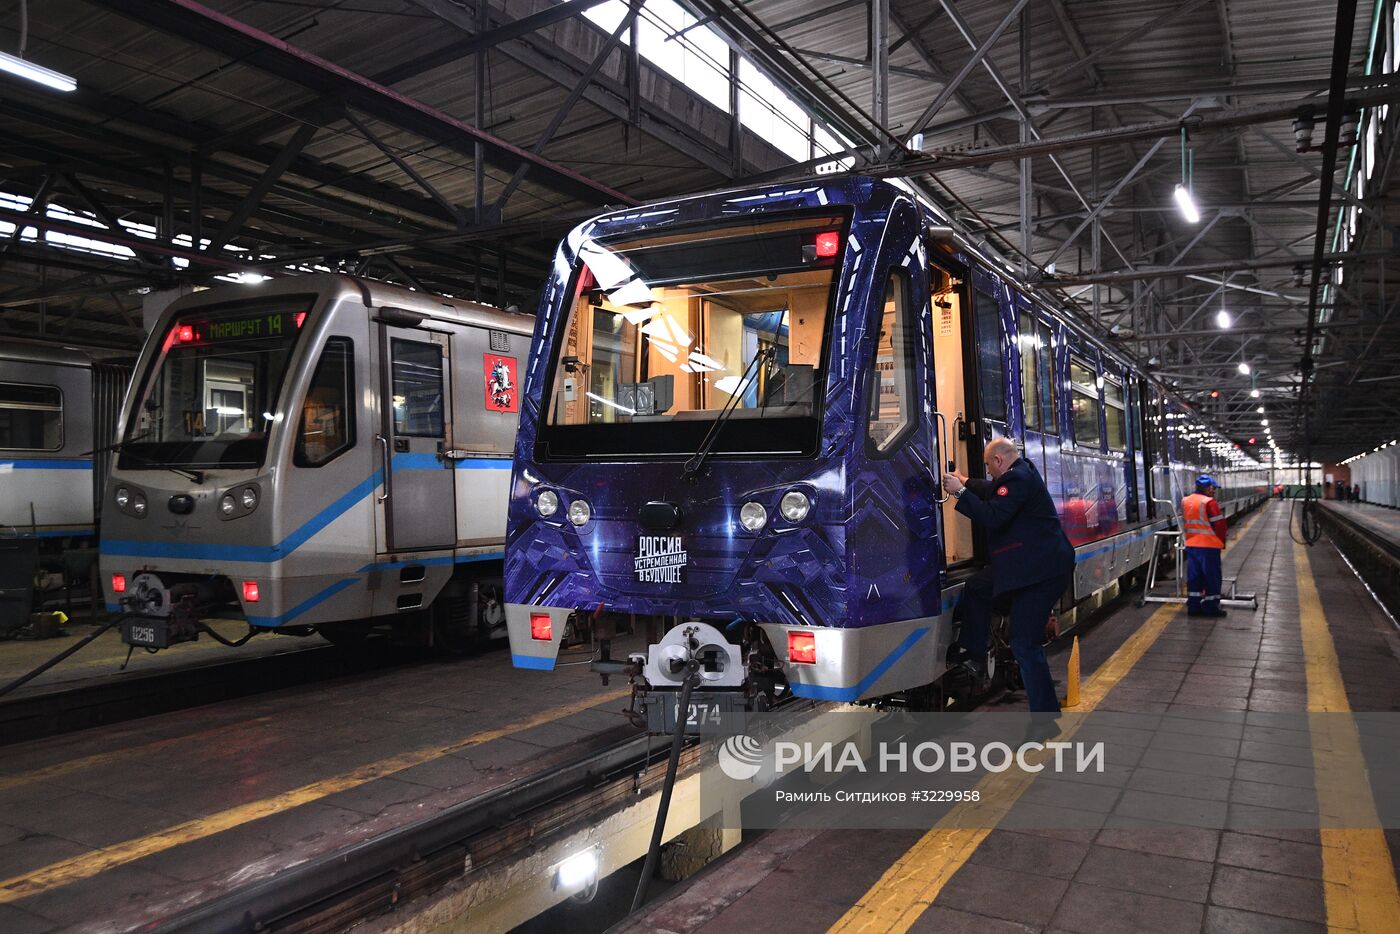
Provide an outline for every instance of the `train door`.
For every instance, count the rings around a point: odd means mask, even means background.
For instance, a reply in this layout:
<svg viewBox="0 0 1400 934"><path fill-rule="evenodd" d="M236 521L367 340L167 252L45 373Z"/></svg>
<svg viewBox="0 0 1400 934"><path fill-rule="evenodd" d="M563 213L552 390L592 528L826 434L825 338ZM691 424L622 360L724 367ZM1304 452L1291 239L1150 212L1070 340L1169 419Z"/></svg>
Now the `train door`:
<svg viewBox="0 0 1400 934"><path fill-rule="evenodd" d="M935 402L947 448L941 470L953 470L968 476L981 476L981 449L976 428L978 420L972 391L975 384L964 377L966 373L976 371L968 366L970 352L974 346L971 316L964 314L965 302L964 280L936 265L930 269ZM970 520L955 511L956 501L950 497L942 506L942 519L945 566L951 568L974 558L975 540Z"/></svg>
<svg viewBox="0 0 1400 934"><path fill-rule="evenodd" d="M381 361L381 398L386 400L379 443L387 476L381 494L386 512L386 549L391 552L452 548L456 543L456 524L454 463L446 454L450 450L451 402L448 334L382 324Z"/></svg>

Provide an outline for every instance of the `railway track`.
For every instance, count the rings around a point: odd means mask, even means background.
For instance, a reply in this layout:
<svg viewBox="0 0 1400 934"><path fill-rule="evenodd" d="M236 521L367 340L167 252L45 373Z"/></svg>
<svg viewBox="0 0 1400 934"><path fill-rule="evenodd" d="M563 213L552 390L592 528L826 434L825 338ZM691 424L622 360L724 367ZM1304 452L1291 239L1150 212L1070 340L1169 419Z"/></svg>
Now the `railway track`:
<svg viewBox="0 0 1400 934"><path fill-rule="evenodd" d="M366 673L419 660L426 662L423 654L388 645L378 650L348 651L330 646L309 647L262 657L207 661L185 667L144 673L119 673L74 686L66 686L0 700L0 746L268 692Z"/></svg>

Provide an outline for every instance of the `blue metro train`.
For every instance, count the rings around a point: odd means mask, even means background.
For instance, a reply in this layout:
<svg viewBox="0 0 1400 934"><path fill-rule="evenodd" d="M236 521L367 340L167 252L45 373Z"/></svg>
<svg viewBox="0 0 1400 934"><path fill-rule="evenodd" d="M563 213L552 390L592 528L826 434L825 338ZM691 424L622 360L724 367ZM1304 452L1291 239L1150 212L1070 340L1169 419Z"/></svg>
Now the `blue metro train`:
<svg viewBox="0 0 1400 934"><path fill-rule="evenodd" d="M995 435L1013 438L1046 478L1078 556L1066 607L1089 599L1148 561L1153 539L1195 473L1216 473L1227 515L1266 497L1266 473L1152 379L1042 296L1015 284L997 262L954 238L942 218L897 184L853 176L692 197L600 216L577 227L559 247L540 307L524 381L510 497L505 566L507 624L516 667L551 670L565 638L594 641L594 669L640 679L640 692L676 690L688 658L701 662L701 692L753 710L785 694L840 701L871 700L931 685L947 670L954 608L963 582L984 557L985 544L938 486L944 466L980 477L982 445ZM646 622L646 653L611 659L610 638L627 618Z"/></svg>

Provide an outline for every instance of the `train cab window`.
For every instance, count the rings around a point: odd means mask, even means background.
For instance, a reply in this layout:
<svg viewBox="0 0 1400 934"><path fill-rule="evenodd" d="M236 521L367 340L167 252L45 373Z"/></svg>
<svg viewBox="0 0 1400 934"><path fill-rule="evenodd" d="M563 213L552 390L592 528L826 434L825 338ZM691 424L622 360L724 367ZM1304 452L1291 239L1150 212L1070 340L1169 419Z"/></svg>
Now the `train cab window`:
<svg viewBox="0 0 1400 934"><path fill-rule="evenodd" d="M1077 355L1070 355L1070 382L1074 440L1077 445L1098 450L1101 446L1099 379L1092 364Z"/></svg>
<svg viewBox="0 0 1400 934"><path fill-rule="evenodd" d="M1018 315L1018 336L1017 341L1020 369L1021 395L1024 423L1024 427L1029 430L1041 430L1040 413L1041 409L1038 398L1040 390L1039 370L1040 359L1037 354L1036 345L1039 338L1033 317L1024 311Z"/></svg>
<svg viewBox="0 0 1400 934"><path fill-rule="evenodd" d="M1039 397L1040 411L1039 422L1042 433L1059 435L1056 383L1054 375L1054 349L1051 328L1042 322L1038 327L1035 353L1038 359L1038 369L1040 384Z"/></svg>
<svg viewBox="0 0 1400 934"><path fill-rule="evenodd" d="M981 391L981 409L983 417L1002 421L1006 420L1006 378L1003 355L1000 305L996 295L978 289L976 293L974 310L976 321L979 367L979 383Z"/></svg>
<svg viewBox="0 0 1400 934"><path fill-rule="evenodd" d="M1122 383L1113 377L1106 377L1103 381L1104 406L1108 446L1111 450L1120 451L1126 450L1126 430L1125 403Z"/></svg>
<svg viewBox="0 0 1400 934"><path fill-rule="evenodd" d="M297 466L320 467L355 445L353 409L353 343L348 337L330 337L316 366L302 409L293 461Z"/></svg>
<svg viewBox="0 0 1400 934"><path fill-rule="evenodd" d="M890 451L912 421L914 406L913 351L909 332L905 281L900 275L893 275L888 282L871 380L869 423L869 437L877 453Z"/></svg>
<svg viewBox="0 0 1400 934"><path fill-rule="evenodd" d="M392 410L394 434L400 436L440 438L445 437L443 352L438 345L426 342L391 339Z"/></svg>
<svg viewBox="0 0 1400 934"><path fill-rule="evenodd" d="M63 447L62 393L56 386L10 383L0 383L0 449L56 451Z"/></svg>

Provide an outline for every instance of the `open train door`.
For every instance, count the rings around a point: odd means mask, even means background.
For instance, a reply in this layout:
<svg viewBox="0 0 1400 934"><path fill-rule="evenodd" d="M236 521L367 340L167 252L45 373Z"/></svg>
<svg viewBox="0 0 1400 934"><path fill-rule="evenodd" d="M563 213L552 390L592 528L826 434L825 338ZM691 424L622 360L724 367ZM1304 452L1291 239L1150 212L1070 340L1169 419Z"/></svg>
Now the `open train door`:
<svg viewBox="0 0 1400 934"><path fill-rule="evenodd" d="M974 347L971 316L965 313L966 305L965 276L952 271L935 260L930 269L935 401L945 460L939 471L954 470L968 477L982 477L981 451L976 430L976 417L971 392L975 383L966 379L969 348ZM949 497L942 503L942 520L945 566L951 570L975 558L975 538L971 521L956 511L956 499Z"/></svg>
<svg viewBox="0 0 1400 934"><path fill-rule="evenodd" d="M381 317L381 397L384 401L381 433L377 438L386 476L380 495L385 511L386 551L393 552L451 549L456 545L456 521L454 463L449 457L451 416L449 335L411 326L396 326Z"/></svg>

